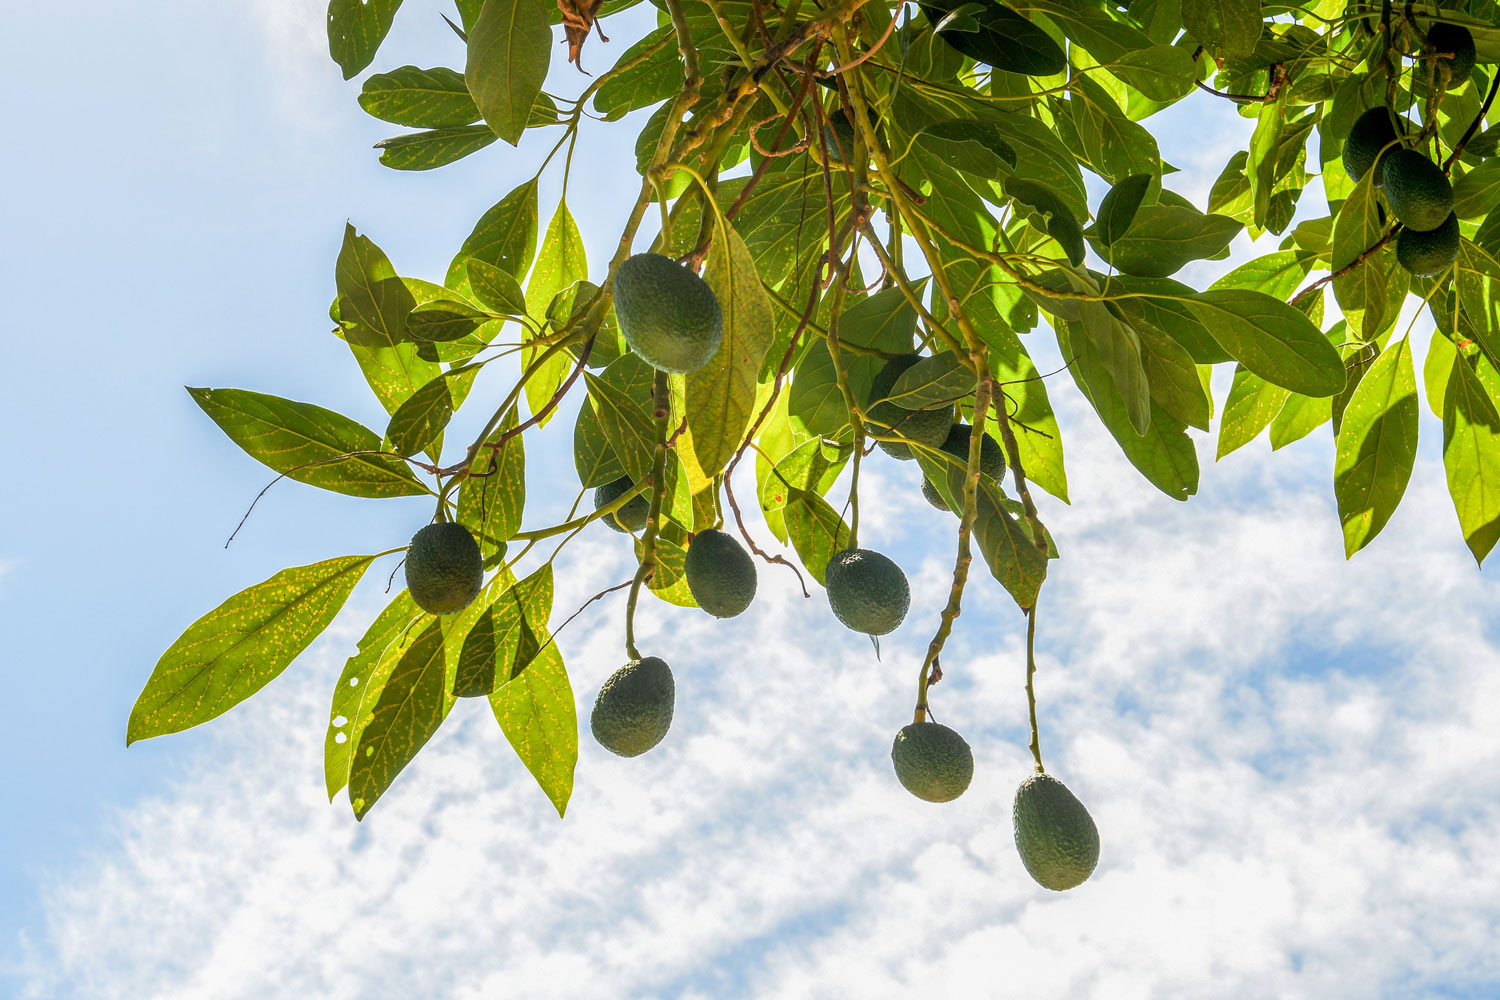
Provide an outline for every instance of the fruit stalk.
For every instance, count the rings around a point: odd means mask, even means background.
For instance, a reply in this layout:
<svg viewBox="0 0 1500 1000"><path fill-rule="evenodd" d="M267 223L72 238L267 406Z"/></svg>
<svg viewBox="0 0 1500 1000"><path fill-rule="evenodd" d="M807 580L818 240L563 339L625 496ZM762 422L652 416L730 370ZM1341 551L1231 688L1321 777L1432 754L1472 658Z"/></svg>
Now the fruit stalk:
<svg viewBox="0 0 1500 1000"><path fill-rule="evenodd" d="M1036 665L1034 652L1036 607L1034 602L1032 607L1027 610L1027 655L1026 690L1031 734L1029 748L1035 761L1036 772L1045 772L1040 751L1034 687L1034 678Z"/></svg>
<svg viewBox="0 0 1500 1000"><path fill-rule="evenodd" d="M665 492L665 470L670 409L670 389L668 372L656 370L653 386L653 414L655 429L655 444L651 476L652 494L650 511L642 538L642 557L632 580L626 607L626 648L629 659L635 661L641 658L635 646L633 622L641 585L651 574L655 567L655 544L658 536L662 504Z"/></svg>
<svg viewBox="0 0 1500 1000"><path fill-rule="evenodd" d="M963 505L958 536L958 547L949 599L941 615L938 629L930 642L919 673L919 689L914 715L915 724L927 721L927 691L930 684L932 667L937 661L955 620L961 612L961 602L972 560L971 535L976 518L984 427L993 394L993 380L988 372L986 360L981 356L977 361L985 374L979 379L976 386L973 425L979 432L971 433L963 489Z"/></svg>

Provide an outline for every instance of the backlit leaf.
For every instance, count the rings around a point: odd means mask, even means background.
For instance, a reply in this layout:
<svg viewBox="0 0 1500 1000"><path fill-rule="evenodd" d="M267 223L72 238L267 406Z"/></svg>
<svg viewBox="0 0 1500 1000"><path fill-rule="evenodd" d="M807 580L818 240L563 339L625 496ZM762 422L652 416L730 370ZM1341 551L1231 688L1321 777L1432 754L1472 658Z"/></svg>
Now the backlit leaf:
<svg viewBox="0 0 1500 1000"><path fill-rule="evenodd" d="M344 416L318 406L239 389L188 388L194 400L236 444L268 467L297 481L342 494L365 497L409 496L428 492L401 459L389 454L368 454L383 451L378 435Z"/></svg>
<svg viewBox="0 0 1500 1000"><path fill-rule="evenodd" d="M400 655L359 732L353 754L349 780L350 801L356 818L361 821L398 775L439 728L446 714L444 635L440 620L433 619Z"/></svg>
<svg viewBox="0 0 1500 1000"><path fill-rule="evenodd" d="M160 658L132 710L127 731L127 745L141 739L181 731L221 715L255 693L276 677L328 626L374 558L370 556L347 556L286 570L235 595L193 623Z"/></svg>
<svg viewBox="0 0 1500 1000"><path fill-rule="evenodd" d="M518 142L530 118L550 62L552 35L546 11L540 0L486 0L478 19L468 34L468 56L464 75L468 88L485 120L496 135L513 145Z"/></svg>
<svg viewBox="0 0 1500 1000"><path fill-rule="evenodd" d="M1409 341L1405 338L1381 353L1360 382L1344 412L1337 439L1334 487L1344 534L1346 556L1351 556L1378 534L1397 507L1407 485L1415 459L1418 425L1418 408L1415 376Z"/></svg>
<svg viewBox="0 0 1500 1000"><path fill-rule="evenodd" d="M344 79L350 79L369 65L391 26L402 0L330 0L327 18L327 30L330 54L342 70Z"/></svg>

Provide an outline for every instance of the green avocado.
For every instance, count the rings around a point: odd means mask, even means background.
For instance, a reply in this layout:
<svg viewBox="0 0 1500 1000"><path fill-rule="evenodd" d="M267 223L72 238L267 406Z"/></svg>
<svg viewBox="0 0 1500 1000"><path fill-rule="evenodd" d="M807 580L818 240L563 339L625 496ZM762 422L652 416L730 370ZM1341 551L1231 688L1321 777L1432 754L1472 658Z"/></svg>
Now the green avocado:
<svg viewBox="0 0 1500 1000"><path fill-rule="evenodd" d="M1342 155L1342 162L1350 178L1357 182L1376 165L1376 160L1382 150L1400 138L1393 120L1405 131L1405 120L1393 115L1388 108L1381 106L1366 110L1355 122L1345 139ZM1377 188L1383 185L1382 174L1378 171L1372 176L1372 184Z"/></svg>
<svg viewBox="0 0 1500 1000"><path fill-rule="evenodd" d="M644 530L650 511L650 501L646 493L641 493L625 503L622 507L601 519L612 529L624 533L637 533ZM596 488L593 497L593 504L596 511L610 505L635 486L627 475Z"/></svg>
<svg viewBox="0 0 1500 1000"><path fill-rule="evenodd" d="M1000 446L992 437L985 435L981 442L980 455L980 473L996 482L1002 478L1005 470L1005 460ZM973 427L965 422L953 425L946 440L940 449L962 463L967 463L969 446ZM948 504L929 477L924 475L922 483L922 495L931 505L941 510L950 510Z"/></svg>
<svg viewBox="0 0 1500 1000"><path fill-rule="evenodd" d="M601 745L619 756L634 757L649 751L664 738L672 722L675 699L675 683L669 666L658 657L644 657L619 669L603 684L596 698L590 719L591 731Z"/></svg>
<svg viewBox="0 0 1500 1000"><path fill-rule="evenodd" d="M1422 232L1436 229L1444 223L1453 210L1453 188L1442 169L1422 154L1409 149L1399 148L1383 157L1381 167L1386 198L1393 214L1403 225Z"/></svg>
<svg viewBox="0 0 1500 1000"><path fill-rule="evenodd" d="M754 560L728 533L715 529L709 529L695 534L689 545L685 559L685 578L694 599L703 610L718 618L732 618L746 610L754 598L757 584L757 574Z"/></svg>
<svg viewBox="0 0 1500 1000"><path fill-rule="evenodd" d="M703 367L714 356L722 338L722 311L716 296L704 280L669 257L649 252L630 256L617 270L614 285L614 306L618 324L630 348L653 367L673 373L688 373Z"/></svg>
<svg viewBox="0 0 1500 1000"><path fill-rule="evenodd" d="M931 722L920 722L903 727L896 736L891 752L894 769L901 784L914 795L926 801L940 803L954 800L966 790L973 776L973 756L969 745L957 732L946 726Z"/></svg>
<svg viewBox="0 0 1500 1000"><path fill-rule="evenodd" d="M902 374L923 359L919 355L911 354L893 358L885 364L873 379L867 403L867 415L872 423L869 432L885 436L899 436L934 449L941 447L946 440L953 425L954 405L915 410L910 410L886 399ZM879 441L878 446L889 455L900 460L914 460L916 456L911 446L903 442Z"/></svg>
<svg viewBox="0 0 1500 1000"><path fill-rule="evenodd" d="M1442 56L1437 61L1438 70L1448 70L1447 89L1459 89L1467 83L1472 73L1476 60L1476 49L1472 33L1463 26L1449 23L1439 22L1431 25L1426 34L1426 44L1434 53L1452 53L1452 57Z"/></svg>
<svg viewBox="0 0 1500 1000"><path fill-rule="evenodd" d="M852 630L872 635L883 635L895 630L904 620L910 604L910 592L907 578L897 564L882 554L868 549L847 549L837 553L829 560L825 573L826 588L831 609L838 620Z"/></svg>
<svg viewBox="0 0 1500 1000"><path fill-rule="evenodd" d="M1037 772L1023 781L1016 793L1013 809L1015 841L1023 863L1030 874L1043 887L1057 891L1067 890L1081 884L1090 876L1097 864L1100 844L1097 829L1087 810L1063 783L1046 773Z"/></svg>
<svg viewBox="0 0 1500 1000"><path fill-rule="evenodd" d="M1396 255L1399 264L1415 276L1432 276L1442 273L1456 259L1460 245L1460 231L1456 214L1450 212L1446 220L1436 229L1423 232L1404 227L1396 236Z"/></svg>
<svg viewBox="0 0 1500 1000"><path fill-rule="evenodd" d="M412 537L405 561L405 575L408 589L413 600L421 609L435 615L451 614L468 606L478 594L483 582L483 559L479 545L466 527L455 522L440 522L426 525Z"/></svg>

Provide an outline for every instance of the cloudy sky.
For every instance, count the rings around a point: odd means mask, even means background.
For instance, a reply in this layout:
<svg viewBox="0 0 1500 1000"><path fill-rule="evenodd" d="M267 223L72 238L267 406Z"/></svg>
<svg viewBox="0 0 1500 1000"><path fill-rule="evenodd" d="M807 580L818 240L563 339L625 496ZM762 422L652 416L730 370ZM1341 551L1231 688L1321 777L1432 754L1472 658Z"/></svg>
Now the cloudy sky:
<svg viewBox="0 0 1500 1000"><path fill-rule="evenodd" d="M0 51L19 85L0 92L12 142L0 215L8 379L0 404L13 459L0 500L0 670L10 690L0 709L0 992L44 998L425 997L631 998L1054 997L1490 997L1500 990L1500 643L1497 571L1475 569L1442 486L1439 425L1426 413L1418 466L1403 506L1372 548L1346 564L1331 495L1332 442L1325 429L1272 457L1264 440L1206 468L1200 496L1178 505L1138 479L1069 383L1054 383L1074 503L1043 510L1063 551L1041 599L1038 698L1047 764L1090 807L1104 842L1099 871L1080 890L1054 895L1030 882L1011 842L1009 800L1028 767L1021 618L997 584L981 574L967 597L933 707L975 747L976 779L958 802L936 807L907 796L890 774L889 740L909 715L916 664L946 596L953 525L921 501L914 468L877 459L862 494L862 539L896 558L913 578L913 613L876 656L866 640L833 625L821 592L804 601L789 572L764 566L756 605L731 623L647 601L641 615L641 649L668 658L678 678L678 712L668 740L642 759L616 760L584 736L572 806L560 821L480 704L463 704L362 825L323 794L320 757L328 694L351 647L386 597L374 571L329 632L264 693L209 726L124 749L124 719L157 654L199 613L284 566L400 544L427 516L425 501L354 502L295 485L277 488L227 552L222 542L266 476L200 415L181 385L231 385L316 401L379 427L380 412L326 321L334 257L346 218L384 246L403 272L436 279L476 216L529 172L539 150L497 147L430 175L381 169L368 146L396 130L364 117L326 54L317 0L256 0L214 7L163 0L147 6L83 2L64 18L40 4L9 4ZM627 129L594 127L569 196L590 248L610 245L634 185ZM1176 187L1199 201L1245 127L1205 98L1165 120L1164 155L1185 170ZM618 597L579 617L559 639L584 717L598 686L623 660ZM557 608L567 611L631 571L625 539L598 528L559 559ZM408 0L377 69L461 60L432 0ZM574 485L562 419L528 458L533 495ZM619 49L645 21L628 13L609 27Z"/></svg>

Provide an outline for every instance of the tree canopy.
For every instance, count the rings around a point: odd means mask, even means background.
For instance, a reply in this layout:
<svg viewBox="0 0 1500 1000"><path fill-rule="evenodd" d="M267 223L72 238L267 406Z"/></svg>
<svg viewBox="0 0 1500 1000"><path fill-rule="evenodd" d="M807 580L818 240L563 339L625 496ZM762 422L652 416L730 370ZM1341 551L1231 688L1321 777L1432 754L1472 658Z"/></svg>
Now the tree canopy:
<svg viewBox="0 0 1500 1000"><path fill-rule="evenodd" d="M1170 498L1186 501L1200 485L1195 436L1218 414L1217 458L1268 432L1274 450L1329 426L1336 443L1333 488L1349 557L1373 541L1397 508L1413 470L1420 420L1411 326L1398 323L1410 295L1435 323L1422 380L1463 539L1481 562L1500 535L1500 130L1485 126L1500 80L1500 5L1478 0L1443 7L1318 0L932 0L655 0L657 27L625 47L603 37L611 16L641 0L456 0L453 67L400 66L365 76L357 100L367 114L408 130L379 143L380 162L396 170L432 170L468 156L499 156L522 176L513 147L529 129L557 136L533 174L479 217L439 281L403 275L375 241L348 225L335 266L334 326L390 420L374 430L320 406L231 387L188 390L233 442L281 476L355 498L428 496L458 543L420 563L468 603L426 609L402 590L367 630L333 689L325 759L329 797L344 789L361 819L441 724L459 696L485 696L519 757L562 814L572 789L578 731L573 690L554 638L552 559L527 558L543 542L604 544L601 522L632 535L639 567L628 585L624 670L607 684L612 739L643 753L667 732L674 690L664 659L637 651L633 627L641 595L736 615L754 595L755 564L785 563L807 587L829 585L829 620L877 636L901 623L910 597L900 567L859 544L860 468L870 461L915 460L936 518L951 518L956 545L951 591L916 673L915 713L893 750L903 785L934 802L961 794L973 766L967 743L928 719L928 698L976 556L1026 616L1032 754L1043 771L1032 684L1037 596L1061 548L1038 515L1035 491L1069 500L1064 451L1049 392L1071 379L1139 474ZM288 569L232 597L192 625L160 659L130 717L129 741L182 730L218 716L274 679L329 623L368 567L405 546ZM644 110L618 244L588 252L565 196L542 228L539 178L570 171L584 118L610 123ZM1254 128L1198 206L1176 191L1152 130L1153 115L1182 100L1230 103ZM566 399L580 400L570 445L579 489L568 520L526 528L526 450ZM331 0L329 52L347 80L374 66L402 0ZM1201 290L1173 277L1192 261L1225 259L1240 233L1280 240ZM1099 847L1086 811L1058 784L1071 829L1068 883L1087 877ZM496 361L519 366L503 398L470 399L476 373ZM492 414L474 441L444 449L444 429L461 406ZM579 83L572 96L543 89L564 42L568 62L608 70L549 77ZM1026 343L1054 337L1067 372L1039 372ZM1215 405L1209 378L1217 365L1233 369L1229 393ZM1029 804L1026 825L1046 852L1045 809Z"/></svg>

